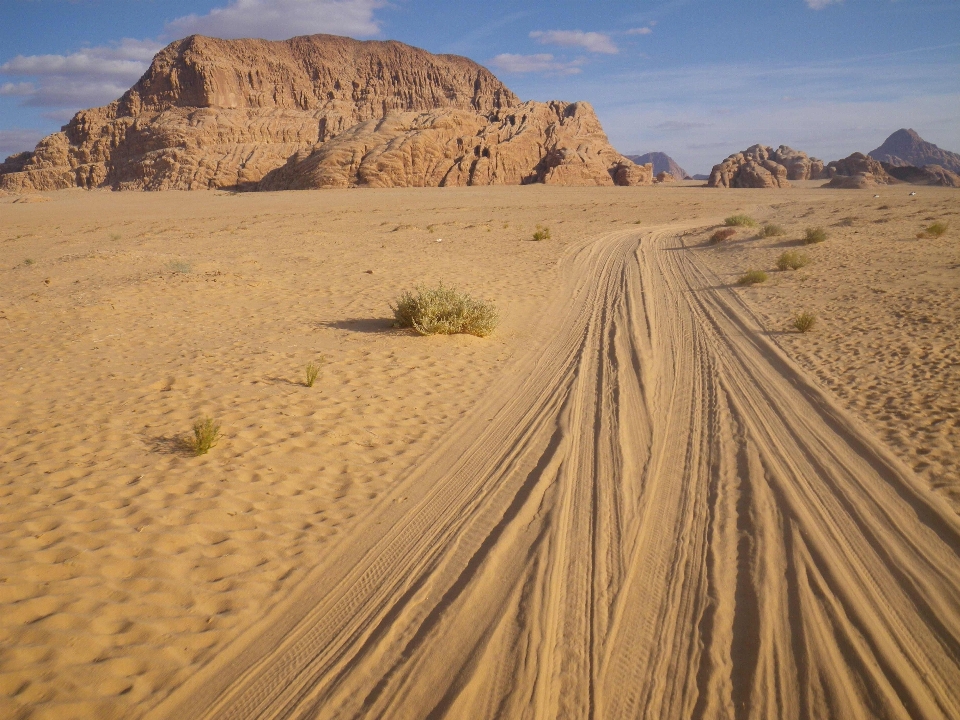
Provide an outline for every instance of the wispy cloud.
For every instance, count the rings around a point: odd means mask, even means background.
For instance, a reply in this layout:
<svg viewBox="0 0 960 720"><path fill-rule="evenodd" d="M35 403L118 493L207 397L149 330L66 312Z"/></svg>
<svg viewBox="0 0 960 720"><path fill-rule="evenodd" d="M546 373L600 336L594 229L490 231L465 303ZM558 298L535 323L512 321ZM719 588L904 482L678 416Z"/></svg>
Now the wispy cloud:
<svg viewBox="0 0 960 720"><path fill-rule="evenodd" d="M842 2L842 0L805 0L807 6L814 10L820 10L825 8L830 5L834 4L838 4Z"/></svg>
<svg viewBox="0 0 960 720"><path fill-rule="evenodd" d="M619 50L611 38L605 34L594 32L554 30L534 31L529 34L531 38L535 39L541 44L547 44L568 47L579 47L593 53L610 54L617 54Z"/></svg>
<svg viewBox="0 0 960 720"><path fill-rule="evenodd" d="M498 55L491 60L490 64L500 71L511 73L544 73L564 75L580 74L582 61L578 60L567 62L557 60L552 54L540 54L526 55L505 53Z"/></svg>
<svg viewBox="0 0 960 720"><path fill-rule="evenodd" d="M31 79L23 82L6 82L0 85L0 95L23 97L22 105L43 107L87 107L104 104L118 98L145 72L153 55L162 47L157 41L125 39L112 45L85 48L73 53L62 55L51 54L26 56L20 54L0 65L0 75Z"/></svg>
<svg viewBox="0 0 960 720"><path fill-rule="evenodd" d="M13 154L34 149L39 140L47 133L38 130L20 129L9 129L7 130L0 130L0 161Z"/></svg>
<svg viewBox="0 0 960 720"><path fill-rule="evenodd" d="M215 8L205 15L192 14L175 19L166 25L166 32L177 37L193 34L203 34L223 38L243 38L250 37L277 40L306 34L325 33L362 37L374 36L380 34L380 26L374 15L375 10L386 5L386 0L231 0L227 5Z"/></svg>
<svg viewBox="0 0 960 720"><path fill-rule="evenodd" d="M652 126L654 129L666 132L685 132L690 130L708 127L708 123L684 120L666 120Z"/></svg>
<svg viewBox="0 0 960 720"><path fill-rule="evenodd" d="M653 33L652 27L639 27L628 29L626 32L627 35L649 35Z"/></svg>

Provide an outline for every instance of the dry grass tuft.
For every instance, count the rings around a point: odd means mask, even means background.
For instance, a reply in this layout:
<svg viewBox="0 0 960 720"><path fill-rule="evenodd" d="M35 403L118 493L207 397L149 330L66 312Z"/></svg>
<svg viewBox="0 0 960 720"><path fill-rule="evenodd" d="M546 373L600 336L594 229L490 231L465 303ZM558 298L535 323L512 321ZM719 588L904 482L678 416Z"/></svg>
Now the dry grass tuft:
<svg viewBox="0 0 960 720"><path fill-rule="evenodd" d="M765 282L769 278L765 272L758 270L749 270L737 280L737 284L747 286Z"/></svg>
<svg viewBox="0 0 960 720"><path fill-rule="evenodd" d="M749 216L742 214L738 214L726 218L724 224L729 227L755 227L758 222Z"/></svg>
<svg viewBox="0 0 960 720"><path fill-rule="evenodd" d="M452 288L443 287L442 283L435 288L417 287L415 293L406 290L397 300L395 306L391 305L395 318L394 326L400 328L411 328L422 335L463 333L481 337L491 334L499 322L499 315L494 305L475 299Z"/></svg>
<svg viewBox="0 0 960 720"><path fill-rule="evenodd" d="M785 251L779 257L777 261L777 267L779 271L793 270L797 270L809 264L809 257L806 255L797 251Z"/></svg>
<svg viewBox="0 0 960 720"><path fill-rule="evenodd" d="M785 231L782 226L774 224L768 224L763 227L760 233L760 236L765 238L785 235Z"/></svg>
<svg viewBox="0 0 960 720"><path fill-rule="evenodd" d="M322 355L317 362L311 361L305 366L305 387L313 387L322 365L325 363L326 358Z"/></svg>
<svg viewBox="0 0 960 720"><path fill-rule="evenodd" d="M942 222L935 222L921 232L917 234L917 238L938 238L945 234L949 227L948 223Z"/></svg>
<svg viewBox="0 0 960 720"><path fill-rule="evenodd" d="M726 228L715 231L710 238L710 242L715 244L725 242L731 239L736 235L736 231L732 228Z"/></svg>
<svg viewBox="0 0 960 720"><path fill-rule="evenodd" d="M195 422L193 426L193 438L188 441L188 445L195 455L199 456L207 453L210 449L216 445L220 437L220 424L209 418L204 418Z"/></svg>
<svg viewBox="0 0 960 720"><path fill-rule="evenodd" d="M551 238L551 233L549 228L542 226L539 223L536 230L533 234L532 239L535 241L540 241L547 240Z"/></svg>
<svg viewBox="0 0 960 720"><path fill-rule="evenodd" d="M805 333L811 330L814 326L816 322L816 317L813 313L803 312L795 316L791 326L801 333Z"/></svg>
<svg viewBox="0 0 960 720"><path fill-rule="evenodd" d="M823 242L827 239L827 233L822 227L812 227L806 229L803 241L806 244L815 244Z"/></svg>

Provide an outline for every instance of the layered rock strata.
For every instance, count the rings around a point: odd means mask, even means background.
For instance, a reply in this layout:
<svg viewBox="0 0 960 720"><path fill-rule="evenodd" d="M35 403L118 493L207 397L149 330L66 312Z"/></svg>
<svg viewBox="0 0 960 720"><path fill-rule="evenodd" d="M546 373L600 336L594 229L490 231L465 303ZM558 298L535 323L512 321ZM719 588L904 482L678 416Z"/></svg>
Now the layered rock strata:
<svg viewBox="0 0 960 720"><path fill-rule="evenodd" d="M455 176L473 183L522 181L593 184L650 182L650 178L611 148L591 108L584 104L521 104L518 98L485 68L463 57L434 54L396 42L363 42L324 34L275 42L256 40L223 40L194 36L170 44L155 57L147 73L122 98L107 106L79 112L63 130L42 140L33 153L14 156L0 167L0 188L16 191L103 187L138 190L283 187L281 177L289 177L293 187L312 187L297 166L336 140L325 156L341 157L347 147L381 158L384 178L374 178L376 162L355 162L357 173L344 166L339 179L325 186L359 184L387 186L447 177L454 164L461 168ZM453 123L481 138L482 150L501 146L496 163L463 163L469 159L446 147L440 155L450 161L444 172L421 163L413 148L457 141L443 123ZM410 167L400 171L392 164L398 145L409 149ZM460 132L463 147L479 145ZM503 143L507 136L523 141ZM526 114L528 123L515 123Z"/></svg>
<svg viewBox="0 0 960 720"><path fill-rule="evenodd" d="M807 180L820 178L824 169L823 161L781 144L776 150L769 147L757 144L742 152L731 155L721 163L714 166L708 181L708 187L737 188L783 188L791 186L789 180Z"/></svg>

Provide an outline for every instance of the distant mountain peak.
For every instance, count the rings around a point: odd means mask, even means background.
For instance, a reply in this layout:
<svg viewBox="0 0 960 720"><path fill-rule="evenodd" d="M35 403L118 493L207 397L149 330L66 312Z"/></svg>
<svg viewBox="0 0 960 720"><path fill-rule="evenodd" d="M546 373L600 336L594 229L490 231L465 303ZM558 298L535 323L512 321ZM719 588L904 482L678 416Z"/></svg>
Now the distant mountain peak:
<svg viewBox="0 0 960 720"><path fill-rule="evenodd" d="M869 156L877 160L897 167L904 166L922 167L928 165L938 165L956 173L960 172L960 154L940 149L937 145L925 141L915 130L902 128L890 135L881 146L870 152Z"/></svg>
<svg viewBox="0 0 960 720"><path fill-rule="evenodd" d="M669 172L675 179L680 180L689 178L689 175L668 155L662 152L651 152L641 155L624 155L638 165L643 165L649 163L653 165L654 175L664 172Z"/></svg>

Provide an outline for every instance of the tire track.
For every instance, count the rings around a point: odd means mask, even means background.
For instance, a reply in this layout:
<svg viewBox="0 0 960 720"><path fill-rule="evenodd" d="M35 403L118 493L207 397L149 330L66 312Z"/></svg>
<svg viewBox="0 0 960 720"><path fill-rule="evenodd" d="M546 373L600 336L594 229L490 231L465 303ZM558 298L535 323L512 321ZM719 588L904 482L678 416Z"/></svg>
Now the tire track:
<svg viewBox="0 0 960 720"><path fill-rule="evenodd" d="M152 716L223 718L827 718L947 718L960 716L960 526L955 515L790 362L765 336L749 310L690 255L668 230L644 235L625 230L585 241L568 252L552 309L542 321L543 343L504 375L500 391L485 400L395 492L412 500L405 509L389 500L320 565L299 592L189 685L158 708Z"/></svg>

